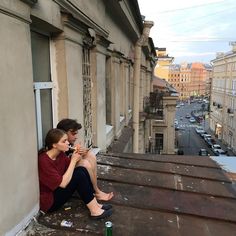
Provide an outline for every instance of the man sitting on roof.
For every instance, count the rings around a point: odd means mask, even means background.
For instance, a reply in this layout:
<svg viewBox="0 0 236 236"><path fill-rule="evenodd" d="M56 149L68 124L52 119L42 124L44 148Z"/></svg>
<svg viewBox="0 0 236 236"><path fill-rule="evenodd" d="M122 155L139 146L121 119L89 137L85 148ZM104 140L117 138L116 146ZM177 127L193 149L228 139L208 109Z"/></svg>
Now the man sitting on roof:
<svg viewBox="0 0 236 236"><path fill-rule="evenodd" d="M113 192L107 193L104 192L100 190L97 184L97 164L96 155L91 151L87 148L84 147L80 144L75 144L75 143L77 139L78 130L82 128L81 124L76 121L77 120L67 118L62 120L57 124L57 128L65 131L67 134L70 145L73 146L82 157L83 158L79 161L78 166L82 166L86 168L88 170L93 186L95 192L94 196L95 195L96 199L106 201L110 200L113 196ZM66 154L70 155L70 152ZM74 151L72 150L71 154Z"/></svg>

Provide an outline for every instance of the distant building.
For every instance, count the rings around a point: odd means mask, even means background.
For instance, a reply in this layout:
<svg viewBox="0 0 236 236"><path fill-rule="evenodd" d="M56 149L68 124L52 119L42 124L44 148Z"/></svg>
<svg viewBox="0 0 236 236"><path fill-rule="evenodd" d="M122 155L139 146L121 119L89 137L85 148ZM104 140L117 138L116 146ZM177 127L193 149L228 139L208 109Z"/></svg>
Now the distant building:
<svg viewBox="0 0 236 236"><path fill-rule="evenodd" d="M159 78L154 76L152 83L153 88L153 92L150 93L150 97L145 101L144 106L144 111L146 114L146 119L151 119L151 133L148 144L146 147L147 152L151 153L166 154L176 154L175 143L175 131L174 122L176 110L176 102L178 98L178 95L175 89L164 79Z"/></svg>
<svg viewBox="0 0 236 236"><path fill-rule="evenodd" d="M236 151L236 88L236 44L233 43L231 52L223 53L218 53L213 61L212 59L213 67L213 72L211 98L210 111L210 127L217 137L230 147L234 151Z"/></svg>
<svg viewBox="0 0 236 236"><path fill-rule="evenodd" d="M169 70L170 65L173 63L174 57L170 57L166 52L166 48L158 48L157 46L156 50L157 60L158 58L157 63L154 71L154 75L158 77L163 78L167 80L168 80Z"/></svg>
<svg viewBox="0 0 236 236"><path fill-rule="evenodd" d="M169 73L168 82L174 87L175 87L179 94L181 100L188 99L192 97L200 97L205 96L209 94L210 84L210 75L209 70L210 72L210 66L202 63L185 63L187 62L179 64L174 64L170 65L169 69Z"/></svg>

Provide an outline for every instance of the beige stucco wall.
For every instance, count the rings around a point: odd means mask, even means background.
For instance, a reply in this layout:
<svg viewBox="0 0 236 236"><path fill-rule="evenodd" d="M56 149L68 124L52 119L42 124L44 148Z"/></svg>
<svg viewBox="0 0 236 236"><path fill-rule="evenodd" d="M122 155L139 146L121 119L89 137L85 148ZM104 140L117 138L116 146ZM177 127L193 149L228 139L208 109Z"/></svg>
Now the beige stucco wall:
<svg viewBox="0 0 236 236"><path fill-rule="evenodd" d="M165 98L164 99L164 106L166 107L165 114L165 118L167 121L167 128L165 132L164 139L164 144L165 142L163 153L168 154L175 154L175 133L174 122L176 110L176 102L177 98L175 97L167 97Z"/></svg>
<svg viewBox="0 0 236 236"><path fill-rule="evenodd" d="M50 0L37 0L37 3L33 6L32 6L30 14L50 24L59 29L63 28L62 27L61 20L60 7L54 1Z"/></svg>
<svg viewBox="0 0 236 236"><path fill-rule="evenodd" d="M176 102L178 97L175 97L167 96L163 98L164 116L164 120L162 121L153 120L152 123L152 138L155 139L155 133L159 133L163 134L163 150L160 152L163 154L175 154L175 132L174 123L176 108Z"/></svg>
<svg viewBox="0 0 236 236"><path fill-rule="evenodd" d="M96 120L93 122L96 122L96 129L94 130L96 137L96 145L101 149L104 151L106 148L106 128L105 130L106 124L106 112L105 89L106 91L105 84L105 67L106 57L105 53L104 48L98 45L97 44L96 61L96 74L97 72L96 80L96 84L93 84L93 91L95 90L96 97L94 99L97 101L93 101L97 104L96 105L93 112L97 113L96 114Z"/></svg>
<svg viewBox="0 0 236 236"><path fill-rule="evenodd" d="M25 225L33 215L37 213L38 209L38 185L37 162L37 152L36 129L33 86L30 36L29 21L29 7L21 1L7 0L9 1L0 1L0 20L1 24L0 31L0 36L1 40L0 47L1 54L0 63L0 68L1 74L0 79L1 83L0 90L0 124L1 128L0 145L1 154L0 163L0 207L1 211L0 220L0 235L13 235Z"/></svg>

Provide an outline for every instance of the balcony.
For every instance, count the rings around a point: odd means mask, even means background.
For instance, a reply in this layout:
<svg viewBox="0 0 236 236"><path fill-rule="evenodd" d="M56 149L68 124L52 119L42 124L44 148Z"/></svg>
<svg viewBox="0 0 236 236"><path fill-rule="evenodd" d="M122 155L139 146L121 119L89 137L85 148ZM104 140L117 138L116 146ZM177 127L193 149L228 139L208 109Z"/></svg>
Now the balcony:
<svg viewBox="0 0 236 236"><path fill-rule="evenodd" d="M227 111L227 112L230 116L234 116L234 110L232 108L228 108Z"/></svg>
<svg viewBox="0 0 236 236"><path fill-rule="evenodd" d="M163 93L157 92L151 92L150 95L150 97L144 97L143 104L143 110L146 115L146 119L164 120L163 103Z"/></svg>

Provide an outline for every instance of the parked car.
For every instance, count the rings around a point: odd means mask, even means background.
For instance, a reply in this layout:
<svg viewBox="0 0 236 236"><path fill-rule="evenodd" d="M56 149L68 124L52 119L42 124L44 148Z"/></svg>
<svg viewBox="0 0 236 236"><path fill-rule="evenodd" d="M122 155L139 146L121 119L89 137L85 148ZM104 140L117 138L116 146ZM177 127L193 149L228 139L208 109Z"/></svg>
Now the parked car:
<svg viewBox="0 0 236 236"><path fill-rule="evenodd" d="M194 123L196 122L195 118L193 117L192 116L189 120L189 122Z"/></svg>
<svg viewBox="0 0 236 236"><path fill-rule="evenodd" d="M200 134L200 135L203 139L205 134L206 136L207 132L205 131L201 133Z"/></svg>
<svg viewBox="0 0 236 236"><path fill-rule="evenodd" d="M199 134L204 133L205 132L203 128L202 127L199 127L195 128L196 133Z"/></svg>
<svg viewBox="0 0 236 236"><path fill-rule="evenodd" d="M208 138L211 138L211 135L209 134L204 134L203 139L204 137L204 139L206 142Z"/></svg>
<svg viewBox="0 0 236 236"><path fill-rule="evenodd" d="M205 149L200 149L199 154L199 156L209 156L209 154L207 150Z"/></svg>
<svg viewBox="0 0 236 236"><path fill-rule="evenodd" d="M223 155L227 154L227 152L223 150L219 144L215 144L213 145L212 146L212 150L215 155L220 156L218 155Z"/></svg>
<svg viewBox="0 0 236 236"><path fill-rule="evenodd" d="M206 138L205 140L209 147L213 146L212 145L216 144L216 141L212 138Z"/></svg>

